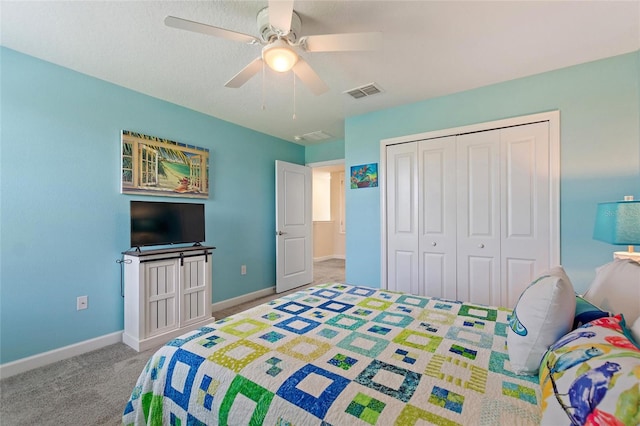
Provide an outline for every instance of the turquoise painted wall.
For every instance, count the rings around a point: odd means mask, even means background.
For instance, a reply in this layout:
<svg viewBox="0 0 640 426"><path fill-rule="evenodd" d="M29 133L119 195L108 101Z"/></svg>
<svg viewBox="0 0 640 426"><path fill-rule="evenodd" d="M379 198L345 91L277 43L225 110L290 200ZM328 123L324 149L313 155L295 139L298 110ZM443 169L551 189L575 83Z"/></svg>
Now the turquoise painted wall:
<svg viewBox="0 0 640 426"><path fill-rule="evenodd" d="M217 246L213 259L213 301L219 301L273 286L275 282L275 243L273 233L275 218L275 159L304 164L305 147L263 134L108 83L1 47L0 52L1 75L0 216L0 364L118 331L123 329L123 300L120 294L120 266L115 262L129 246L129 201L133 199L162 200L185 200L150 197L134 197L119 193L120 130L125 129L209 148L212 194L206 202L207 244ZM89 295L89 309L76 312L76 296ZM240 276L240 264L247 264L247 275Z"/></svg>
<svg viewBox="0 0 640 426"><path fill-rule="evenodd" d="M613 251L621 249L591 239L597 202L621 199L626 195L640 196L640 55L635 52L624 55L519 79L408 105L349 118L345 125L345 161L347 166L380 161L380 139L382 139L559 109L561 116L561 261L578 291L584 291L594 276L594 268L610 260ZM380 193L378 188L347 190L346 199L347 210L346 281L350 283L380 286Z"/></svg>
<svg viewBox="0 0 640 426"><path fill-rule="evenodd" d="M327 142L318 144L310 145L305 148L305 161L307 164L311 163L327 161L341 159L345 159L345 140L338 140L337 141Z"/></svg>

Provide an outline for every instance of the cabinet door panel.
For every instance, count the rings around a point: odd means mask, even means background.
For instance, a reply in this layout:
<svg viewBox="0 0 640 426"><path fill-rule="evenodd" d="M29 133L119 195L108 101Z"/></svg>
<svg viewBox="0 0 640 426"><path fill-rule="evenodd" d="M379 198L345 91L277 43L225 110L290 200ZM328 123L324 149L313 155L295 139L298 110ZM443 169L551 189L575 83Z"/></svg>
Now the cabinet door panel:
<svg viewBox="0 0 640 426"><path fill-rule="evenodd" d="M207 304L211 305L211 301L207 299L207 276L210 263L206 262L203 256L186 258L185 257L182 268L182 278L180 320L182 326L199 321L211 314Z"/></svg>
<svg viewBox="0 0 640 426"><path fill-rule="evenodd" d="M168 330L177 327L176 306L176 286L178 278L177 271L177 266L175 261L170 260L168 261L159 261L145 264L146 285L147 289L147 304L146 308L147 314L147 335L151 336Z"/></svg>

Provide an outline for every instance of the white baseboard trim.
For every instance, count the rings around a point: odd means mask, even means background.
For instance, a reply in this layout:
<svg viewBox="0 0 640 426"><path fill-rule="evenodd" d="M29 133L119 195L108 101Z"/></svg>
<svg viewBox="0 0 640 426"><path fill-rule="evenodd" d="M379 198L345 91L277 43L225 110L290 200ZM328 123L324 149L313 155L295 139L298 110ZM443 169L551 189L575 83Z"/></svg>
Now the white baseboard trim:
<svg viewBox="0 0 640 426"><path fill-rule="evenodd" d="M313 260L315 262L327 260L335 258L331 255L327 255L329 256L314 257Z"/></svg>
<svg viewBox="0 0 640 426"><path fill-rule="evenodd" d="M222 301L218 302L212 304L212 312L216 312L225 309L233 307L246 302L249 302L256 299L276 294L275 286L243 295Z"/></svg>
<svg viewBox="0 0 640 426"><path fill-rule="evenodd" d="M92 351L113 344L123 342L123 331L118 331L113 333L35 355L0 365L0 379L9 377L40 367L78 355ZM212 304L212 311L218 311L260 298L277 294L274 286L236 297L218 302ZM186 331L182 328L180 335Z"/></svg>
<svg viewBox="0 0 640 426"><path fill-rule="evenodd" d="M321 261L333 259L340 259L344 260L345 259L345 255L327 255L329 256L314 257L313 259L314 263L316 261Z"/></svg>
<svg viewBox="0 0 640 426"><path fill-rule="evenodd" d="M195 323L154 336L139 340L134 337L127 334L126 332L122 333L122 343L126 344L138 352L149 350L147 349L157 348L178 337L208 325L215 321L215 317L210 317Z"/></svg>
<svg viewBox="0 0 640 426"><path fill-rule="evenodd" d="M110 334L91 339L67 346L38 354L0 365L0 380L9 377L62 360L98 349L116 343L122 342L122 331L118 331Z"/></svg>

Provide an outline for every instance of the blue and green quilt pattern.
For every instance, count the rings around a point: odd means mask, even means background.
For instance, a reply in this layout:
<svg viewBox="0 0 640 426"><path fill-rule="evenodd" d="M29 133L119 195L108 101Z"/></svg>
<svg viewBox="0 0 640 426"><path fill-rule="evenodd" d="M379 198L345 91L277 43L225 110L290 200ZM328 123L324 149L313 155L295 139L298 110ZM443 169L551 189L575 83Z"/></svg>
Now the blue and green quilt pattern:
<svg viewBox="0 0 640 426"><path fill-rule="evenodd" d="M436 424L441 425L540 424L540 394L536 377L518 376L511 372L506 347L508 310L349 285L332 283L309 288L200 328L168 343L154 354L141 374L124 411L123 424L185 425L386 425Z"/></svg>

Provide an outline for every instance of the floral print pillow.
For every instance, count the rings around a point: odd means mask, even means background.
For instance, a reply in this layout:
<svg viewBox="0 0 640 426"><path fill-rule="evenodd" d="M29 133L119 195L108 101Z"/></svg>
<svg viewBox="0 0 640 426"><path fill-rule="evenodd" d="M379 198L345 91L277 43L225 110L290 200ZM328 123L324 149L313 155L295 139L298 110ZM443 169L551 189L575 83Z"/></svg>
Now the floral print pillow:
<svg viewBox="0 0 640 426"><path fill-rule="evenodd" d="M594 320L568 333L552 345L542 359L539 376L542 393L542 425L640 425L640 347L633 340L622 315L613 316Z"/></svg>

